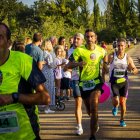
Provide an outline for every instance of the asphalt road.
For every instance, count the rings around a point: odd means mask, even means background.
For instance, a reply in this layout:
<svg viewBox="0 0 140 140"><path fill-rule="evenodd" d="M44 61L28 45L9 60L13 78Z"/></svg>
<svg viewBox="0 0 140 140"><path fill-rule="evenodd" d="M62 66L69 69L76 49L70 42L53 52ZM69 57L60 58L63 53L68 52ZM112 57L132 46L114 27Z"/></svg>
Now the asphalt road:
<svg viewBox="0 0 140 140"><path fill-rule="evenodd" d="M120 112L119 110L118 116L114 117L111 112L112 108L111 99L102 104L99 104L99 122L100 128L96 136L97 140L140 140L140 72L139 74L135 76L129 73L130 84L129 88L129 92L127 104L126 122L127 126L123 128L119 126ZM83 123L84 134L80 136L76 136L74 133L76 125L76 123L74 113L74 100L72 96L70 101L66 101L66 109L63 111L56 111L56 112L52 114L48 114L42 113L39 115L40 117L41 132L40 133L42 140L88 140L89 136L89 118L87 114L86 113L84 105L83 106L83 120L82 125ZM128 52L133 59L138 69L140 70L140 65L138 62L137 57L140 56L140 45L138 45L134 48L133 48Z"/></svg>

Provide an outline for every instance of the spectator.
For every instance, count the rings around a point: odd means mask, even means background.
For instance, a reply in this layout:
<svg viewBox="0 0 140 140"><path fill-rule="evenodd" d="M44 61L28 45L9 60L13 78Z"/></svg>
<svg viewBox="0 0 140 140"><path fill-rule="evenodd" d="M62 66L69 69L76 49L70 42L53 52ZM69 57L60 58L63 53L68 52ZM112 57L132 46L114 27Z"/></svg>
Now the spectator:
<svg viewBox="0 0 140 140"><path fill-rule="evenodd" d="M129 39L127 43L128 44L128 48L130 48L131 43Z"/></svg>
<svg viewBox="0 0 140 140"><path fill-rule="evenodd" d="M49 104L50 105L45 107L45 111L43 112L48 113L53 113L56 111L51 110L52 105L54 108L55 104L55 92L54 77L54 69L56 66L51 53L53 49L52 45L50 41L51 40L44 40L41 46L41 47L43 51L44 57L45 62L46 62L43 67L42 71L46 79L46 82L44 83L46 88L48 89L51 99L51 103Z"/></svg>
<svg viewBox="0 0 140 140"><path fill-rule="evenodd" d="M36 61L38 66L40 70L42 70L44 62L43 56L43 52L40 48L39 46L42 44L42 37L41 33L35 33L33 36L33 42L32 43L25 46L25 53L26 53L31 56L32 56L35 61Z"/></svg>

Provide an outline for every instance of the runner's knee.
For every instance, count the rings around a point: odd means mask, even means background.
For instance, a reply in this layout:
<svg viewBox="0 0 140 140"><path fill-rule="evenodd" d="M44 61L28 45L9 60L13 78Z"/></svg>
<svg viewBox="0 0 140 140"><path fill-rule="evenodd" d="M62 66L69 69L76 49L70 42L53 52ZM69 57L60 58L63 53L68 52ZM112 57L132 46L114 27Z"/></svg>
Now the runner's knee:
<svg viewBox="0 0 140 140"><path fill-rule="evenodd" d="M126 99L124 97L120 97L120 105L124 105L126 103Z"/></svg>

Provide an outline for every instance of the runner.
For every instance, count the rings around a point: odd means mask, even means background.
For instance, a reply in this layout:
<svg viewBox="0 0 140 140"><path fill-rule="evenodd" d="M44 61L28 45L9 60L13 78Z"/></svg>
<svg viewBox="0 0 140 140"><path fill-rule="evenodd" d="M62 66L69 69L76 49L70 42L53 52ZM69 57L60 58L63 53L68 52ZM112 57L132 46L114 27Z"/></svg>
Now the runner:
<svg viewBox="0 0 140 140"><path fill-rule="evenodd" d="M82 98L85 104L87 111L88 115L91 117L90 124L90 140L96 140L95 135L99 128L98 123L98 103L99 98L103 91L102 90L103 81L101 76L100 75L100 64L102 59L103 61L103 71L107 70L106 69L106 63L104 63L106 58L106 51L102 48L94 43L96 43L96 41L97 37L93 30L89 29L88 28L85 32L85 36L86 44L85 46L79 47L73 52L73 56L76 62L73 66L73 67L80 66L80 80L79 78L80 83L79 84Z"/></svg>
<svg viewBox="0 0 140 140"><path fill-rule="evenodd" d="M21 52L9 51L8 46L9 48L9 43L11 42L10 37L11 39L11 33L7 25L3 23L0 23L0 139L13 140L18 139L16 140L25 139L33 140L37 139L33 130L36 127L32 128L30 120L31 121L24 107L24 105L31 106L29 105L42 104L49 104L50 100L49 94L42 83L46 82L45 81L45 77L44 76L38 68L36 64L31 57ZM18 88L20 81L21 78L24 78L25 81L32 84L32 87L36 90L35 93L27 93L28 87L23 85L24 86L20 85L20 89ZM31 87L28 83L29 88ZM21 91L23 92L18 92Z"/></svg>
<svg viewBox="0 0 140 140"><path fill-rule="evenodd" d="M82 121L82 101L80 89L78 83L79 85L79 69L80 68L76 67L72 69L72 74L71 83L73 91L73 96L75 100L75 115L77 124L76 129L76 133L77 135L81 135L83 134ZM72 63L75 63L73 58L73 54L72 54L75 49L81 46L82 46L84 38L83 34L79 33L78 33L74 35L73 41L73 45L68 52L69 56L70 56L69 59L70 60L69 64L64 67L66 68L70 67L71 64L72 66Z"/></svg>
<svg viewBox="0 0 140 140"><path fill-rule="evenodd" d="M125 52L126 44L126 40L122 38L120 40L119 38L117 45L118 43L118 51L114 53L109 55L108 59L110 64L110 77L111 87L113 94L113 100L112 98L113 107L112 112L113 116L116 116L118 113L118 108L120 104L121 109L120 124L120 126L125 127L126 125L125 121L124 120L125 115L126 111L126 102L128 94L128 81L127 70L130 70L133 74L137 74L138 72L138 70L134 64L134 63L131 57L126 53Z"/></svg>

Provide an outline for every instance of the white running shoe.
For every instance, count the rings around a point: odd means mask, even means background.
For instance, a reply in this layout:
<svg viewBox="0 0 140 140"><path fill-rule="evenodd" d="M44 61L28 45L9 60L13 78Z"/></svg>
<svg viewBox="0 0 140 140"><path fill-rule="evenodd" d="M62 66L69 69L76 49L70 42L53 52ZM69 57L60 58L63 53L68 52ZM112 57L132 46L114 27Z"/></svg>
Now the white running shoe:
<svg viewBox="0 0 140 140"><path fill-rule="evenodd" d="M98 132L100 127L99 128L99 123L97 127L96 134Z"/></svg>
<svg viewBox="0 0 140 140"><path fill-rule="evenodd" d="M46 114L50 113L54 113L56 112L50 109L48 109L44 111Z"/></svg>
<svg viewBox="0 0 140 140"><path fill-rule="evenodd" d="M76 129L76 135L80 135L79 136L83 134L83 129L80 127L76 127L77 131Z"/></svg>

